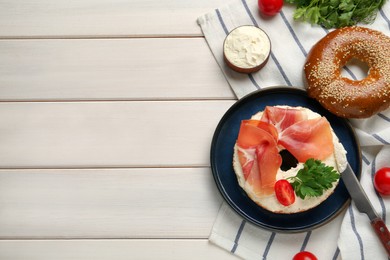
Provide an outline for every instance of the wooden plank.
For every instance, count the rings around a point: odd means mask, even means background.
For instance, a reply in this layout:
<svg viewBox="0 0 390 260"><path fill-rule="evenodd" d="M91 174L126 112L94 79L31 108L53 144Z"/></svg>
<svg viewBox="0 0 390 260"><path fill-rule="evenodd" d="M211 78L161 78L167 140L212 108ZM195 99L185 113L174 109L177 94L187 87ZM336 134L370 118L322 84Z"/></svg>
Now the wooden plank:
<svg viewBox="0 0 390 260"><path fill-rule="evenodd" d="M145 39L65 40L0 40L0 100L130 100L139 99L231 99L235 98L233 93L220 70L203 38L178 38L174 39Z"/></svg>
<svg viewBox="0 0 390 260"><path fill-rule="evenodd" d="M83 37L95 36L103 37L110 36L173 35L188 36L201 35L201 31L196 22L197 17L209 12L224 4L224 0L171 0L153 1L149 0L135 1L107 0L86 0L82 1L72 0L67 1L55 0L37 0L33 1L25 0L0 0L0 37L62 37L66 36Z"/></svg>
<svg viewBox="0 0 390 260"><path fill-rule="evenodd" d="M94 169L56 170L52 169L40 170L0 170L0 238L5 239L42 238L207 238L217 215L222 199L216 187L209 168L173 168L153 169L142 168L138 169Z"/></svg>
<svg viewBox="0 0 390 260"><path fill-rule="evenodd" d="M171 239L159 240L129 240L124 240L22 240L18 241L10 240L6 240L0 241L0 259L25 260L50 260L54 259L59 260L125 260L134 259L153 260L157 259L162 260L180 260L184 259L191 260L205 259L224 260L230 260L239 259L226 251L210 243L204 239L192 240L194 239L182 240Z"/></svg>
<svg viewBox="0 0 390 260"><path fill-rule="evenodd" d="M112 167L157 167L208 166L211 140L216 127L221 117L234 101L134 101L128 102L20 102L0 103L0 168L45 168Z"/></svg>

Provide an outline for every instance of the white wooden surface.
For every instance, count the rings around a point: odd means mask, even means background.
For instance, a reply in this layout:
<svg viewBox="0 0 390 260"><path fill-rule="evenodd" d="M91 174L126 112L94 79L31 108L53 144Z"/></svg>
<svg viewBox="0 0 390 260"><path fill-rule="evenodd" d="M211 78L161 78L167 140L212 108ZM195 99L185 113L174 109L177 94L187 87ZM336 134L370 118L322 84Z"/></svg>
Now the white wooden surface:
<svg viewBox="0 0 390 260"><path fill-rule="evenodd" d="M70 39L8 40L0 40L0 100L152 100L189 99L234 99L233 93L227 85L217 64L212 57L204 38L127 38L125 39Z"/></svg>
<svg viewBox="0 0 390 260"><path fill-rule="evenodd" d="M213 132L221 116L234 103L235 98L219 69L196 23L197 17L227 2L219 0L167 0L155 1L87 0L83 1L47 0L0 0L0 259L236 259L228 253L208 243L207 239L222 200L212 178L209 165L209 149Z"/></svg>
<svg viewBox="0 0 390 260"><path fill-rule="evenodd" d="M43 238L47 239L52 238L206 238L209 234L212 225L222 199L215 188L209 167L203 168L139 168L117 169L72 169L4 170L0 170L0 201L2 206L0 216L0 237L9 239L22 238Z"/></svg>
<svg viewBox="0 0 390 260"><path fill-rule="evenodd" d="M234 101L182 101L116 101L80 102L6 102L0 103L0 167L9 168L58 168L79 167L83 168L106 167L167 167L208 166L212 136L217 125L224 112L232 105Z"/></svg>
<svg viewBox="0 0 390 260"><path fill-rule="evenodd" d="M85 0L81 1L75 0L37 0L33 1L27 0L0 0L0 35L9 38L25 38L56 37L60 38L79 37L126 37L130 36L135 37L148 35L177 36L201 36L201 31L196 22L197 17L226 3L222 0L163 0L159 1L151 0Z"/></svg>
<svg viewBox="0 0 390 260"><path fill-rule="evenodd" d="M87 240L3 240L0 244L0 259L25 260L66 260L70 259L75 260L83 260L87 259L100 260L124 260L135 259L139 260L148 259L175 260L181 260L186 259L190 260L209 259L233 260L238 258L233 256L227 252L209 244L208 240L202 239L170 239L140 240L136 239L130 240L125 239L109 240Z"/></svg>

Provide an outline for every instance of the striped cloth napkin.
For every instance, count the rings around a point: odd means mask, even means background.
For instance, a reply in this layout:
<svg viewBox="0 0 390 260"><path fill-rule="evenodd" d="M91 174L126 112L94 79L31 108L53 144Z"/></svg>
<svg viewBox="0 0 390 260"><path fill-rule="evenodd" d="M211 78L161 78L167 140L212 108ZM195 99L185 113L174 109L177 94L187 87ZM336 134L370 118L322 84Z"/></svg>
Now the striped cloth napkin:
<svg viewBox="0 0 390 260"><path fill-rule="evenodd" d="M230 85L238 98L258 89L279 85L298 86L303 86L302 71L306 56L313 45L330 31L324 28L293 20L294 6L285 5L280 13L273 17L263 18L259 13L256 0L234 0L229 4L212 11L198 18L198 23L216 60ZM259 228L244 220L233 211L227 204L223 203L220 210L208 240L213 243L244 259L291 259L298 252L304 250L311 251L320 259L377 259L387 259L386 254L375 235L371 227L367 216L360 213L353 204L335 219L328 224L308 232L293 234L285 234L272 232ZM387 217L390 212L390 198L382 197L373 189L373 175L379 167L390 166L390 108L368 119L358 120L350 120L355 129L361 145L363 162L361 182L367 194L378 213L382 216L389 227L390 221ZM271 39L272 49L269 61L264 68L258 72L249 75L237 73L228 68L223 61L223 42L228 32L240 25L257 25L265 31ZM390 36L390 3L387 3L378 14L374 23L369 25L362 25L382 32ZM359 67L352 64L342 72L351 78L362 78L365 74Z"/></svg>

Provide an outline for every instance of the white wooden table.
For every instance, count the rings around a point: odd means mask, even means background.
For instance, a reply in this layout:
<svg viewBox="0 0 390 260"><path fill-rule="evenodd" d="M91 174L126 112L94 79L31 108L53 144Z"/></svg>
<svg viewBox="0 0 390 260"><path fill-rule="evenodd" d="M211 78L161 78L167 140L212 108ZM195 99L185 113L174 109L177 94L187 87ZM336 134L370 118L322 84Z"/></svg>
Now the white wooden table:
<svg viewBox="0 0 390 260"><path fill-rule="evenodd" d="M215 128L222 115L235 101L235 97L216 63L196 22L197 17L226 3L222 0L127 0L0 0L0 259L236 259L227 252L209 243L207 239L222 201L212 178L209 160L210 143Z"/></svg>

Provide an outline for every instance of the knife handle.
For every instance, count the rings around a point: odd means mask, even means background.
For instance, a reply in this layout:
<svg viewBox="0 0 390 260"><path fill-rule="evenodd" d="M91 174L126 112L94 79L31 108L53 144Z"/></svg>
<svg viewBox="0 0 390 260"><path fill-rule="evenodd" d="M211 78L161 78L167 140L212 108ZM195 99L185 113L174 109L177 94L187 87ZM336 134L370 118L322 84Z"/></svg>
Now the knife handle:
<svg viewBox="0 0 390 260"><path fill-rule="evenodd" d="M380 240L387 252L388 256L389 258L390 256L390 235L389 231L384 222L381 218L375 218L371 223L371 224Z"/></svg>

